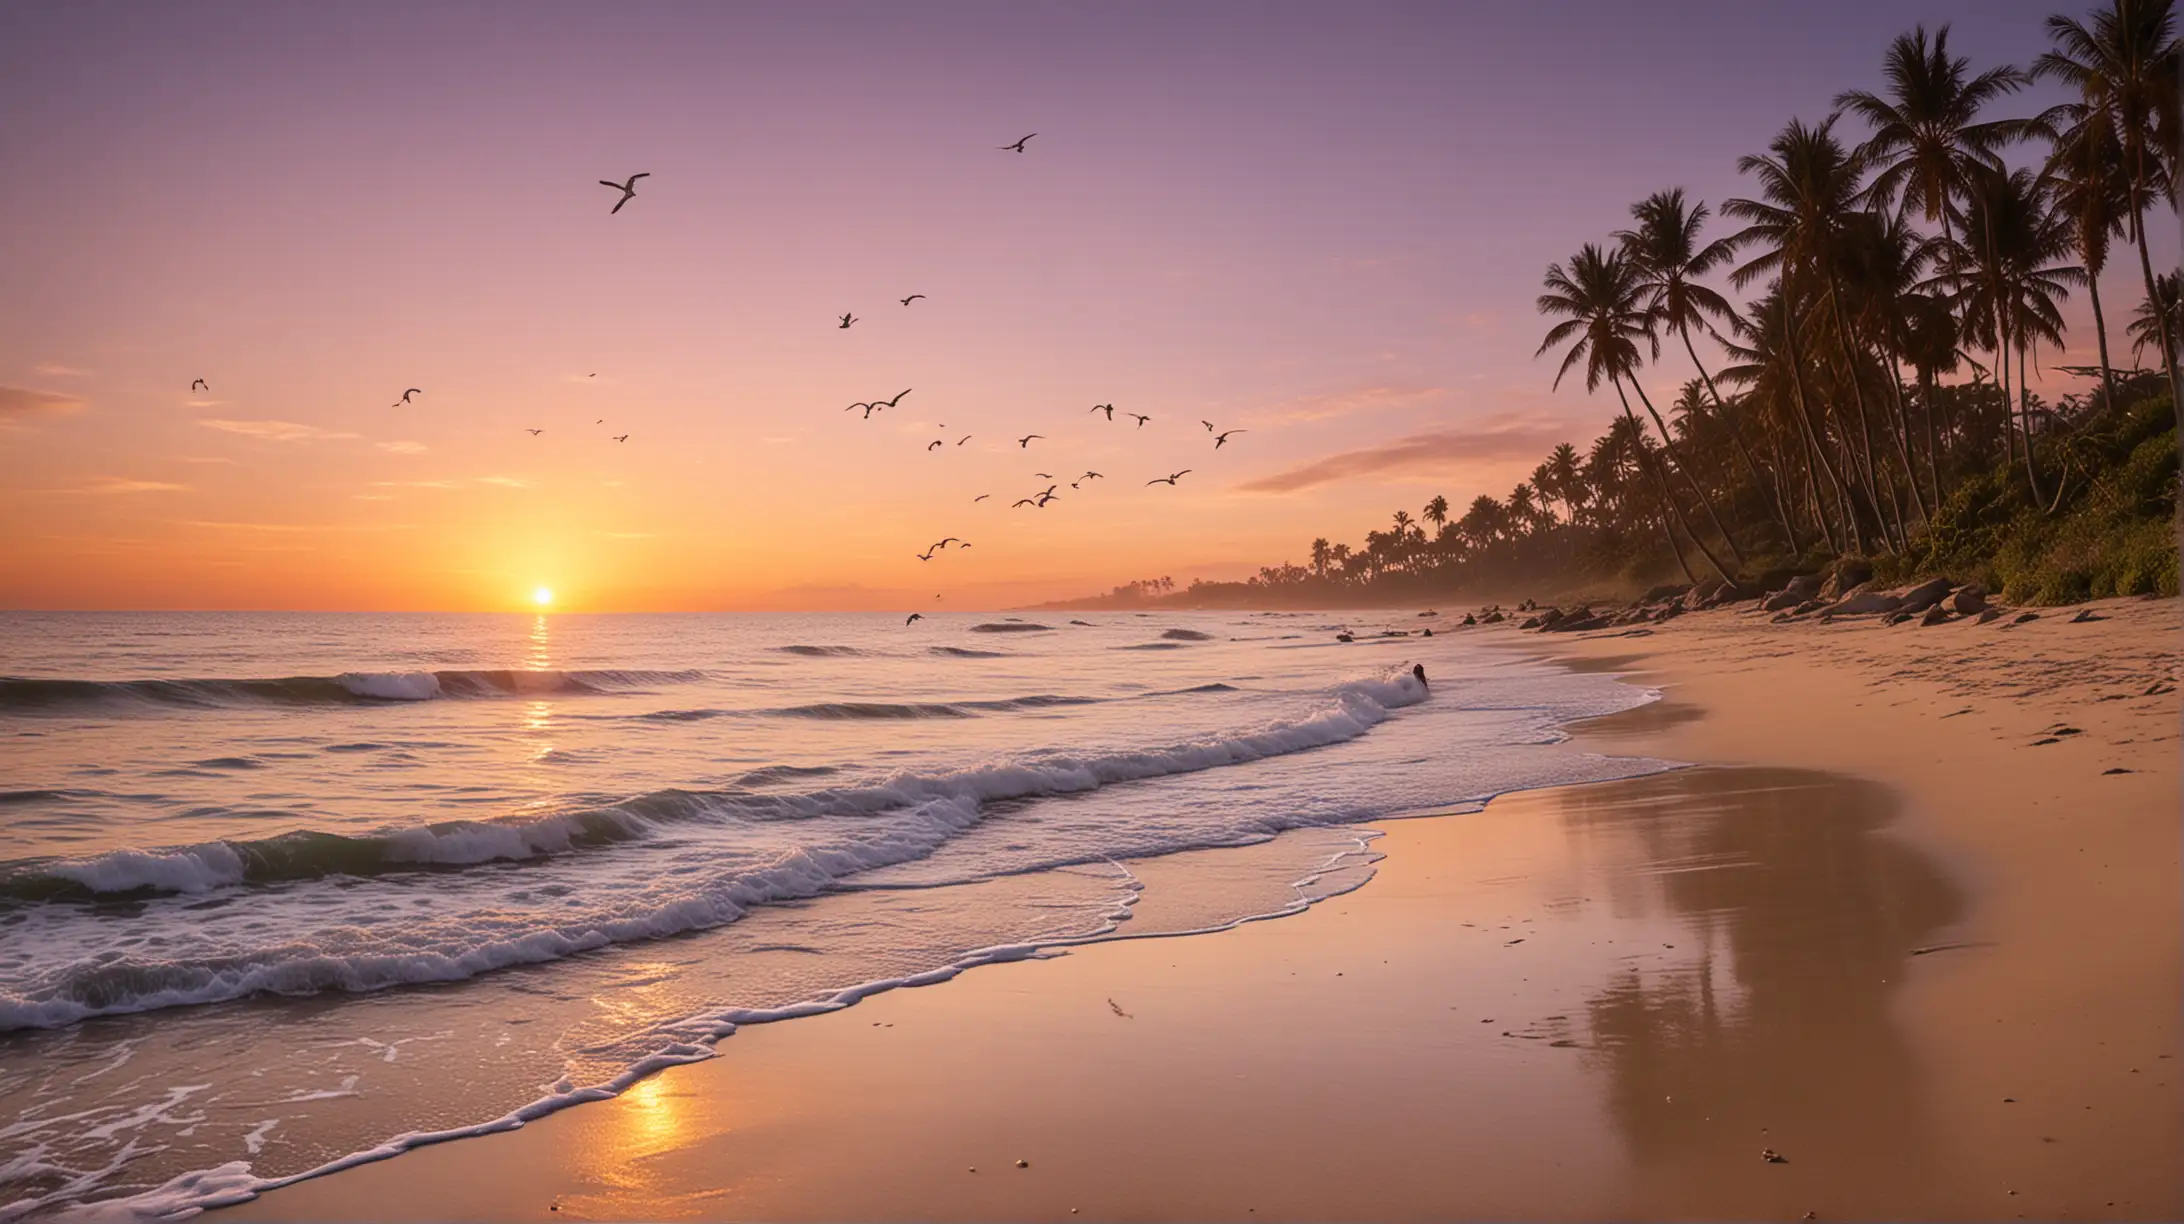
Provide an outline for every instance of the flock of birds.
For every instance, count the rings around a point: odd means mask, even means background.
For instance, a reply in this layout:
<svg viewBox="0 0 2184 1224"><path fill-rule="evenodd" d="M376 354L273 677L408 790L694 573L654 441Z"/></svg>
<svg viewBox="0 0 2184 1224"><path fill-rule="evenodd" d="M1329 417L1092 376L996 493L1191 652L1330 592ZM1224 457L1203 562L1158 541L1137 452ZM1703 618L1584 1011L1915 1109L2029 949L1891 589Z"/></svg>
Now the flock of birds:
<svg viewBox="0 0 2184 1224"><path fill-rule="evenodd" d="M1058 498L1060 483L1051 473L1034 473L1035 478L1053 481L1042 491L1014 500L1011 509L1043 509ZM609 213L615 216L637 195L637 182L652 175L642 171L622 181L599 180L599 184L620 193ZM906 388L890 398L856 402L845 407L844 412L862 411L862 419L869 421L875 413L896 407L914 388ZM929 546L924 552L915 554L920 561L931 561L952 544L963 550L972 547L968 541L951 535ZM1232 437L1249 431L1238 427L1220 431L1212 421L1201 421L1217 452ZM1174 486L1194 469L1186 468L1144 482L1148 485ZM1114 423L1117 411L1114 403L1094 404L1089 411ZM1039 134L1035 132L997 148L1019 154L1025 154L1027 142ZM407 387L391 407L410 405L424 391L419 387ZM1072 490L1081 490L1086 482L1105 478L1101 472L1089 470L1069 483ZM1123 416L1135 421L1133 432L1140 430L1154 418L1147 414L1124 411ZM838 315L837 328L847 330L862 319L852 311ZM1028 451L1031 442L1047 440L1044 434L1030 433L1015 440L1020 450ZM209 381L201 377L192 380L191 392L210 392ZM904 308L928 296L923 293L912 293L898 300ZM927 454L943 449L946 439L936 439L925 444ZM967 433L954 440L954 447L962 447L973 436ZM546 432L543 428L525 428L525 432L535 438ZM609 435L615 443L626 443L631 434ZM990 491L971 498L973 505L993 496ZM924 618L914 612L905 623L910 624ZM604 425L604 418L594 423Z"/></svg>

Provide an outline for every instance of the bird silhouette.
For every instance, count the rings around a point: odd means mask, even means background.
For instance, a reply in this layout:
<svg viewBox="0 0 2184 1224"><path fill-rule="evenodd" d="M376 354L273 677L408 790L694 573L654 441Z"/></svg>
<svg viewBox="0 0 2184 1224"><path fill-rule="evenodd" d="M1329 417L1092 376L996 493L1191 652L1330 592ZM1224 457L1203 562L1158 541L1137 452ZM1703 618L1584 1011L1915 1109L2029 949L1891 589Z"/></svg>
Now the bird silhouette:
<svg viewBox="0 0 2184 1224"><path fill-rule="evenodd" d="M615 436L611 439L619 443L625 443L631 435L627 434Z"/></svg>
<svg viewBox="0 0 2184 1224"><path fill-rule="evenodd" d="M912 613L907 618L905 622L905 627L915 622L924 619L921 613Z"/></svg>
<svg viewBox="0 0 2184 1224"><path fill-rule="evenodd" d="M907 306L913 301L925 298L927 296L918 292L901 299L901 305Z"/></svg>
<svg viewBox="0 0 2184 1224"><path fill-rule="evenodd" d="M870 415L880 406L869 402L858 402L847 406L844 411L852 411L860 408L864 410L864 419L869 419Z"/></svg>
<svg viewBox="0 0 2184 1224"><path fill-rule="evenodd" d="M953 543L961 544L963 543L958 537L947 537L932 546L935 549L944 549L948 544Z"/></svg>
<svg viewBox="0 0 2184 1224"><path fill-rule="evenodd" d="M1249 431L1244 429L1232 429L1216 435L1215 439L1216 449L1218 450L1230 436Z"/></svg>
<svg viewBox="0 0 2184 1224"><path fill-rule="evenodd" d="M595 420L595 425L599 425L604 423L604 419L603 418Z"/></svg>
<svg viewBox="0 0 2184 1224"><path fill-rule="evenodd" d="M1148 485L1164 483L1174 486L1181 476L1190 473L1193 469L1185 469L1166 477L1148 481Z"/></svg>
<svg viewBox="0 0 2184 1224"><path fill-rule="evenodd" d="M901 398L910 392L911 388L906 388L891 399L885 400L874 400L875 406L895 407Z"/></svg>
<svg viewBox="0 0 2184 1224"><path fill-rule="evenodd" d="M1055 479L1053 474L1041 472L1037 472L1033 474L1035 478L1046 479Z"/></svg>
<svg viewBox="0 0 2184 1224"><path fill-rule="evenodd" d="M928 551L917 555L917 559L921 561L931 561L933 554L931 548Z"/></svg>
<svg viewBox="0 0 2184 1224"><path fill-rule="evenodd" d="M1094 405L1090 410L1093 413L1098 413L1104 411L1108 420L1112 421L1114 417L1115 406L1111 403Z"/></svg>
<svg viewBox="0 0 2184 1224"><path fill-rule="evenodd" d="M1212 422L1208 421L1202 420L1202 424L1209 432L1213 432L1216 429Z"/></svg>
<svg viewBox="0 0 2184 1224"><path fill-rule="evenodd" d="M941 440L936 440L929 443L928 448L927 448L929 452L942 446L943 444Z"/></svg>
<svg viewBox="0 0 2184 1224"><path fill-rule="evenodd" d="M632 175L625 183L618 183L608 180L599 180L600 184L622 191L622 196L610 211L610 215L617 213L635 194L634 185L636 181L651 175L647 172Z"/></svg>
<svg viewBox="0 0 2184 1224"><path fill-rule="evenodd" d="M1042 435L1031 434L1019 439L1020 448L1028 449L1028 442L1032 440L1044 440Z"/></svg>
<svg viewBox="0 0 2184 1224"><path fill-rule="evenodd" d="M852 313L845 312L839 319L839 327L843 329L849 328L854 322L859 321Z"/></svg>
<svg viewBox="0 0 2184 1224"><path fill-rule="evenodd" d="M960 438L956 444L959 447L964 444L973 436L967 434Z"/></svg>
<svg viewBox="0 0 2184 1224"><path fill-rule="evenodd" d="M1124 414L1134 418L1137 422L1137 428L1140 428L1151 419L1148 415L1130 413Z"/></svg>
<svg viewBox="0 0 2184 1224"><path fill-rule="evenodd" d="M587 378L597 378L597 373L591 373L587 374Z"/></svg>
<svg viewBox="0 0 2184 1224"><path fill-rule="evenodd" d="M534 436L537 436L543 434L543 429L539 428L529 428L525 431Z"/></svg>
<svg viewBox="0 0 2184 1224"><path fill-rule="evenodd" d="M973 499L973 503L975 504L990 497L991 493L979 495Z"/></svg>
<svg viewBox="0 0 2184 1224"><path fill-rule="evenodd" d="M1021 506L1031 505L1036 507L1039 503L1029 497L1024 499L1020 499L1012 504L1012 508L1023 507Z"/></svg>
<svg viewBox="0 0 2184 1224"><path fill-rule="evenodd" d="M202 378L192 380L191 389L194 392L202 390L209 392L209 384Z"/></svg>
<svg viewBox="0 0 2184 1224"><path fill-rule="evenodd" d="M998 147L1003 150L1021 153L1025 152L1025 145L1027 141L1037 135L1037 132L1026 135L1012 144Z"/></svg>
<svg viewBox="0 0 2184 1224"><path fill-rule="evenodd" d="M394 406L401 406L411 403L414 395L423 393L421 389L412 387L405 390Z"/></svg>

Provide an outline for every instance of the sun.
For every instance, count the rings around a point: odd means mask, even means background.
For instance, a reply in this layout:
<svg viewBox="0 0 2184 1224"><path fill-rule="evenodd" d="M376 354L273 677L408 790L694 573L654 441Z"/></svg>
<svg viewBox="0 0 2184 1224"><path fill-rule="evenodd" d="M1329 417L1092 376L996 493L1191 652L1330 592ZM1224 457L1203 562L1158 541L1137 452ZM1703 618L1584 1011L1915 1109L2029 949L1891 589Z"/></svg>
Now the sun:
<svg viewBox="0 0 2184 1224"><path fill-rule="evenodd" d="M532 600L535 605L541 608L549 607L554 601L554 592L548 587L540 586L533 591Z"/></svg>

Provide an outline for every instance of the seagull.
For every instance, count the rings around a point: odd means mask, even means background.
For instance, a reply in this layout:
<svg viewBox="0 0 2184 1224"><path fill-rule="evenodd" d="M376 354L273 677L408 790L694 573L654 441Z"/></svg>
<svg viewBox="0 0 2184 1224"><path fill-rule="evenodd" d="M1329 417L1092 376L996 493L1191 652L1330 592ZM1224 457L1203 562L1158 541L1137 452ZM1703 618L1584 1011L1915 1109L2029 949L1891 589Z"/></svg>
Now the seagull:
<svg viewBox="0 0 2184 1224"><path fill-rule="evenodd" d="M1028 435L1023 438L1019 439L1020 448L1028 449L1028 442L1032 440L1043 440L1043 436L1034 434Z"/></svg>
<svg viewBox="0 0 2184 1224"><path fill-rule="evenodd" d="M971 435L967 434L960 438L956 444L959 447L970 440Z"/></svg>
<svg viewBox="0 0 2184 1224"><path fill-rule="evenodd" d="M913 613L908 616L905 622L906 627L910 624L923 619L922 614L918 613Z"/></svg>
<svg viewBox="0 0 2184 1224"><path fill-rule="evenodd" d="M602 418L595 421L595 425L599 425L604 423L604 419Z"/></svg>
<svg viewBox="0 0 2184 1224"><path fill-rule="evenodd" d="M942 446L944 444L939 440L931 441L927 448L929 452Z"/></svg>
<svg viewBox="0 0 2184 1224"><path fill-rule="evenodd" d="M911 388L906 388L891 399L885 400L874 400L875 406L895 407L901 398L910 392Z"/></svg>
<svg viewBox="0 0 2184 1224"><path fill-rule="evenodd" d="M1012 504L1012 508L1023 507L1021 506L1032 505L1036 507L1039 504L1033 499L1028 498L1024 499L1020 499Z"/></svg>
<svg viewBox="0 0 2184 1224"><path fill-rule="evenodd" d="M1202 423L1209 432L1213 432L1215 430L1215 426L1209 421L1202 420Z"/></svg>
<svg viewBox="0 0 2184 1224"><path fill-rule="evenodd" d="M843 329L849 328L854 322L859 320L850 313L846 312L840 317L839 327Z"/></svg>
<svg viewBox="0 0 2184 1224"><path fill-rule="evenodd" d="M858 402L845 407L844 412L851 411L861 408L864 410L864 418L868 419L877 406L868 402Z"/></svg>
<svg viewBox="0 0 2184 1224"><path fill-rule="evenodd" d="M610 212L610 216L617 212L635 195L634 186L635 182L639 179L650 176L649 172L634 174L625 183L617 183L607 180L599 180L600 184L623 191L622 196Z"/></svg>
<svg viewBox="0 0 2184 1224"><path fill-rule="evenodd" d="M543 429L539 428L529 428L525 431L534 436L537 436L543 433Z"/></svg>
<svg viewBox="0 0 2184 1224"><path fill-rule="evenodd" d="M1105 411L1108 420L1112 422L1114 415L1114 405L1110 403L1094 405L1090 410L1093 414Z"/></svg>
<svg viewBox="0 0 2184 1224"><path fill-rule="evenodd" d="M1215 439L1217 451L1224 444L1227 438L1233 435L1249 431L1244 429L1233 429L1218 434Z"/></svg>
<svg viewBox="0 0 2184 1224"><path fill-rule="evenodd" d="M407 389L403 392L399 401L394 406L401 406L411 403L413 395L422 393L421 389L412 387Z"/></svg>
<svg viewBox="0 0 2184 1224"><path fill-rule="evenodd" d="M1191 473L1192 469L1185 469L1166 477L1148 481L1148 485L1164 483L1174 486L1182 475Z"/></svg>
<svg viewBox="0 0 2184 1224"><path fill-rule="evenodd" d="M1025 152L1025 144L1038 133L1032 133L1025 136L1012 144L998 147L1003 150L1021 153Z"/></svg>
<svg viewBox="0 0 2184 1224"><path fill-rule="evenodd" d="M1049 479L1051 480L1056 479L1053 474L1040 472L1033 474L1035 478Z"/></svg>
<svg viewBox="0 0 2184 1224"><path fill-rule="evenodd" d="M624 443L632 435L626 434L615 436L611 439L619 443Z"/></svg>
<svg viewBox="0 0 2184 1224"><path fill-rule="evenodd" d="M926 297L926 295L919 293L915 293L901 300L901 304L907 307L912 302Z"/></svg>
<svg viewBox="0 0 2184 1224"><path fill-rule="evenodd" d="M1104 478L1103 474L1089 470L1081 476L1079 480Z"/></svg>
<svg viewBox="0 0 2184 1224"><path fill-rule="evenodd" d="M209 392L209 384L202 378L192 380L191 389L194 392L202 390Z"/></svg>
<svg viewBox="0 0 2184 1224"><path fill-rule="evenodd" d="M930 548L928 551L917 555L917 559L924 561L931 561L933 554Z"/></svg>
<svg viewBox="0 0 2184 1224"><path fill-rule="evenodd" d="M597 378L597 373L591 373L587 374L587 378Z"/></svg>
<svg viewBox="0 0 2184 1224"><path fill-rule="evenodd" d="M980 494L972 500L974 504L985 499L989 498L991 494Z"/></svg>
<svg viewBox="0 0 2184 1224"><path fill-rule="evenodd" d="M931 547L937 549L943 549L950 543L964 544L958 537L947 537Z"/></svg>
<svg viewBox="0 0 2184 1224"><path fill-rule="evenodd" d="M1148 415L1129 413L1127 415L1133 417L1137 422L1137 428L1140 428L1151 419Z"/></svg>
<svg viewBox="0 0 2184 1224"><path fill-rule="evenodd" d="M1057 494L1050 490L1038 496L1035 504L1037 508L1042 508L1050 501L1056 499Z"/></svg>

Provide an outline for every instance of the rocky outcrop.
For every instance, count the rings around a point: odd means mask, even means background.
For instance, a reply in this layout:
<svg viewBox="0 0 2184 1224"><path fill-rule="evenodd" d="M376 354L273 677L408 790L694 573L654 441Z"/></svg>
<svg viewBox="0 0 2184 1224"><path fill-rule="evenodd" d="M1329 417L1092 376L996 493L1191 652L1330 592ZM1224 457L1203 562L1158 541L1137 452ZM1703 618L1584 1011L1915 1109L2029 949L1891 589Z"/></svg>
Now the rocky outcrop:
<svg viewBox="0 0 2184 1224"><path fill-rule="evenodd" d="M1923 627L1932 626L1950 621L1955 618L1948 607L1941 603L1937 603L1926 610L1919 623Z"/></svg>
<svg viewBox="0 0 2184 1224"><path fill-rule="evenodd" d="M1919 614L1939 604L1949 596L1953 584L1947 578L1935 578L1907 589L1899 593L1899 610L1911 614Z"/></svg>
<svg viewBox="0 0 2184 1224"><path fill-rule="evenodd" d="M1959 588L1951 597L1949 603L1953 610L1962 615L1974 615L1985 611L1989 607L1985 589L1976 582Z"/></svg>
<svg viewBox="0 0 2184 1224"><path fill-rule="evenodd" d="M1761 611L1777 611L1792 608L1815 598L1820 592L1822 584L1818 575L1796 575L1780 590L1766 597L1761 604Z"/></svg>
<svg viewBox="0 0 2184 1224"><path fill-rule="evenodd" d="M1869 584L1850 590L1832 602L1824 603L1819 610L1832 616L1886 614L1896 612L1903 606L1902 597L1873 589Z"/></svg>
<svg viewBox="0 0 2184 1224"><path fill-rule="evenodd" d="M1818 595L1823 601L1832 602L1843 598L1871 580L1873 573L1872 565L1859 558L1844 558L1838 560L1831 569L1826 580L1820 587Z"/></svg>

